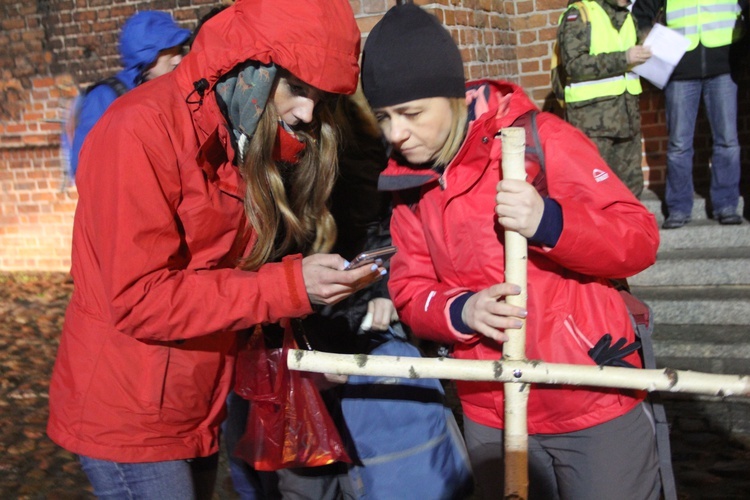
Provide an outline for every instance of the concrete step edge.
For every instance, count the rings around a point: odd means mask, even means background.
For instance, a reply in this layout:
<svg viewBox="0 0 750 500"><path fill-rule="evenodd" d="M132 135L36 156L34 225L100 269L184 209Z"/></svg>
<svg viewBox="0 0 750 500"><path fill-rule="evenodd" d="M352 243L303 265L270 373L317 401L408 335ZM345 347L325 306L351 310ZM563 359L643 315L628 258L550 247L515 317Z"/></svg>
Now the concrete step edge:
<svg viewBox="0 0 750 500"><path fill-rule="evenodd" d="M665 209L664 198L664 194L658 194L650 190L644 190L640 198L641 203L655 215L660 225L665 219L664 213ZM712 215L707 208L708 204L707 200L701 195L695 194L693 198L693 204L691 216L694 221L710 219ZM745 206L744 197L740 196L737 210L739 214L743 214Z"/></svg>
<svg viewBox="0 0 750 500"><path fill-rule="evenodd" d="M628 279L631 286L707 286L730 285L750 285L750 257L740 259L686 256L670 256L660 256L654 265L639 274Z"/></svg>
<svg viewBox="0 0 750 500"><path fill-rule="evenodd" d="M713 345L731 345L750 341L750 329L745 325L693 325L671 324L657 321L654 327L653 338L655 342L698 342L709 343Z"/></svg>
<svg viewBox="0 0 750 500"><path fill-rule="evenodd" d="M722 226L713 221L695 221L681 228L669 230L660 230L660 239L659 252L683 249L694 249L698 248L707 249L712 248L714 249L744 247L750 246L750 224L746 221L737 226Z"/></svg>

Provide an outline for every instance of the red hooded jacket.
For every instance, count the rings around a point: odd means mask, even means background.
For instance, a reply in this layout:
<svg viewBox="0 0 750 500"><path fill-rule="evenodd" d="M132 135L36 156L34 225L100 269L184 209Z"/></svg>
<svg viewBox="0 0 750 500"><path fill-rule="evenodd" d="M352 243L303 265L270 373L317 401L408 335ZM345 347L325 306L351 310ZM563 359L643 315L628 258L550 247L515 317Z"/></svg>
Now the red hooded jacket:
<svg viewBox="0 0 750 500"><path fill-rule="evenodd" d="M353 93L357 85L360 35L348 0L240 0L203 25L192 49L175 71L137 88L116 101L94 128L82 152L78 182L79 198L73 232L72 275L76 286L67 313L51 383L48 434L55 442L74 453L121 462L146 462L206 456L217 451L225 399L232 384L235 332L259 323L300 316L312 312L303 281L300 256L264 266L256 273L235 269L239 258L248 253L255 238L245 219L243 204L245 186L236 166L226 121L217 104L213 88L219 78L246 60L277 64L309 84L328 92ZM193 84L203 78L209 83L201 99Z"/></svg>
<svg viewBox="0 0 750 500"><path fill-rule="evenodd" d="M461 334L452 327L448 311L452 299L468 291L477 292L504 280L503 230L494 214L496 186L502 175L500 140L493 137L501 128L510 126L521 114L536 108L519 86L504 82L470 82L469 87L483 84L490 87L489 100L482 91L470 92L478 118L471 122L463 145L442 176L431 170L417 170L393 160L381 176L380 188L400 189L413 184L412 192L400 191L401 201L395 206L391 226L394 244L400 249L391 262L389 288L401 318L418 336L454 345L453 357L460 359L499 360L502 356L502 345L477 334ZM633 342L634 334L625 305L608 278L623 278L637 273L654 263L659 240L655 217L620 182L599 155L596 148L580 131L551 114L537 115L545 162L549 196L562 206L563 230L554 249L529 245L528 282L527 358L550 362L595 365L586 352L606 333ZM528 425L530 434L571 432L602 423L626 413L640 401L641 395L626 391L541 385L531 388L528 410ZM502 383L460 382L456 383L465 414L475 422L498 428L503 428L503 387ZM624 359L640 367L636 352Z"/></svg>

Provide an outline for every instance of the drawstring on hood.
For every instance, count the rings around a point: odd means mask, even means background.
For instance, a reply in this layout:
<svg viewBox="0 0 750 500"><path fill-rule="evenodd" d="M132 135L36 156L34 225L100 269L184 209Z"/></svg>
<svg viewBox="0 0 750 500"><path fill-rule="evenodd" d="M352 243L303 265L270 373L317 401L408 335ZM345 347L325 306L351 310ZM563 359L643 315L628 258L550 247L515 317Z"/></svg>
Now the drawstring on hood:
<svg viewBox="0 0 750 500"><path fill-rule="evenodd" d="M186 103L191 104L198 104L198 106L202 106L205 93L209 86L208 82L205 78L201 78L201 79L194 82L193 83L194 90L189 94L185 100ZM198 99L194 101L192 97L196 92L198 95Z"/></svg>

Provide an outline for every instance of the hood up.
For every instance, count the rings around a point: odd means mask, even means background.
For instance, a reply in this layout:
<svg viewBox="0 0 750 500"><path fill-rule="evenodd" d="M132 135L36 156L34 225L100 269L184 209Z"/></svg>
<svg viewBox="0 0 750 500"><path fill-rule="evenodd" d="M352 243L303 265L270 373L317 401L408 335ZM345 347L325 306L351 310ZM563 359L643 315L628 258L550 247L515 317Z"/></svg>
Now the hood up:
<svg viewBox="0 0 750 500"><path fill-rule="evenodd" d="M123 66L126 70L136 69L140 71L155 61L160 51L185 44L190 35L190 31L179 27L168 13L156 11L143 11L135 14L126 21L121 31L118 48L120 53Z"/></svg>
<svg viewBox="0 0 750 500"><path fill-rule="evenodd" d="M241 63L252 60L265 64L271 63L284 68L305 82L325 92L351 94L356 90L359 72L358 62L361 36L348 0L237 0L234 4L207 21L201 28L190 51L175 71L181 80L187 79L191 85L204 78L208 84L202 90L210 90L222 76Z"/></svg>

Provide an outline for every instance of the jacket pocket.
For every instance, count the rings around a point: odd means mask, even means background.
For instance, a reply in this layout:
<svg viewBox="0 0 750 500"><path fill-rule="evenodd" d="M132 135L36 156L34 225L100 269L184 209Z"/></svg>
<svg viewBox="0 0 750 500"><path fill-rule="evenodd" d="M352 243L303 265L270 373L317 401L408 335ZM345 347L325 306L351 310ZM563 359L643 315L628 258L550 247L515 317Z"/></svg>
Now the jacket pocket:
<svg viewBox="0 0 750 500"><path fill-rule="evenodd" d="M161 420L166 423L182 424L191 423L197 425L204 421L218 403L223 404L223 399L228 391L230 378L227 372L232 370L231 362L234 358L226 357L233 343L233 334L213 334L184 341L169 347L166 366L163 378L161 404Z"/></svg>

